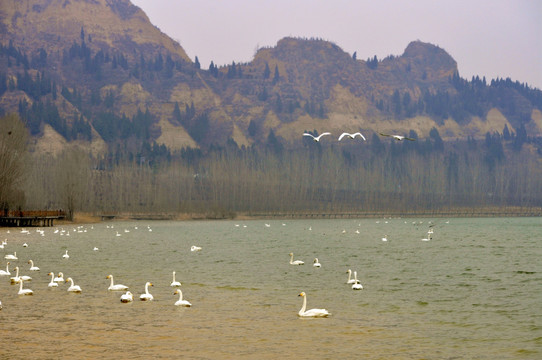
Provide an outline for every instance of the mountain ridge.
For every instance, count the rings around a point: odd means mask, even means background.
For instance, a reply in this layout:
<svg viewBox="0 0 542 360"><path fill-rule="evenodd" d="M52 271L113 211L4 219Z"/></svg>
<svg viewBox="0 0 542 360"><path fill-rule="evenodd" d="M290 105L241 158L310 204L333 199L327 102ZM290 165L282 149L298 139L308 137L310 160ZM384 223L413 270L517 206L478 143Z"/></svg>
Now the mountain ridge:
<svg viewBox="0 0 542 360"><path fill-rule="evenodd" d="M30 124L31 132L38 143L44 138L46 124L70 143L76 142L102 153L122 142L128 151L137 152L144 143L157 143L175 151L188 147L205 149L214 144L223 145L232 139L240 146L263 145L273 133L286 147L296 147L302 131L392 131L406 133L414 131L423 139L435 127L446 140L469 137L482 138L488 132L502 132L505 125L514 133L525 127L533 137L542 135L542 96L540 91L507 79L497 79L488 84L485 79L474 78L470 81L460 78L456 61L443 48L419 41L410 42L401 55L378 59L359 60L331 42L319 39L283 38L275 46L258 49L251 62L204 69L187 56L182 46L152 25L143 11L129 1L95 0L7 0L0 5L0 32L5 35L0 54L1 74L5 84L0 94L0 110L5 113L18 112ZM38 114L40 106L50 110L48 117Z"/></svg>

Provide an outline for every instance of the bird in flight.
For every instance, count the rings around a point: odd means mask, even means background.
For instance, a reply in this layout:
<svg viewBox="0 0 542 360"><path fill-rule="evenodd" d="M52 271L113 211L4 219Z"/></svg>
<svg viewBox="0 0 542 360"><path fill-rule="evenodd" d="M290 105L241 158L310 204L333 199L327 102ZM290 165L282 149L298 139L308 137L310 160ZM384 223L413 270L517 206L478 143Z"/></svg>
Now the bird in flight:
<svg viewBox="0 0 542 360"><path fill-rule="evenodd" d="M316 137L313 135L309 133L304 133L303 136L307 136L312 138L315 142L319 142L322 137L327 135L331 135L331 133L327 132L325 132Z"/></svg>
<svg viewBox="0 0 542 360"><path fill-rule="evenodd" d="M391 135L389 134L379 133L381 136L392 137L398 141L407 140L411 141L415 141L417 139L407 137L400 135Z"/></svg>
<svg viewBox="0 0 542 360"><path fill-rule="evenodd" d="M353 134L348 133L344 132L339 136L338 141L341 141L342 138L346 136L347 137L351 139L355 139L355 138L358 134L363 140L367 140L366 139L360 132L357 132Z"/></svg>

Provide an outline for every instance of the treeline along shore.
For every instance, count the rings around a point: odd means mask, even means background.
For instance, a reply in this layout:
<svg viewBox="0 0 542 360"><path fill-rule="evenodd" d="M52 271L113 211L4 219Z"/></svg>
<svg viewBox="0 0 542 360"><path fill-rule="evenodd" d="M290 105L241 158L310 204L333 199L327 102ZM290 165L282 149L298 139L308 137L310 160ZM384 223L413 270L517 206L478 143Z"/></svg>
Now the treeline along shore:
<svg viewBox="0 0 542 360"><path fill-rule="evenodd" d="M237 216L301 218L408 216L538 216L542 202L542 175L540 157L527 142L517 149L512 140L506 141L497 133L483 140L446 143L433 140L405 142L383 141L376 135L367 141L338 146L302 141L298 149L288 150L281 147L250 148L238 147L235 143L202 151L186 150L167 159L149 159L126 157L119 153L104 157L93 157L81 151L66 151L56 157L34 154L24 188L26 207L34 209L47 208L61 208L66 210L68 220L77 212L100 214L172 214L171 218L233 218Z"/></svg>

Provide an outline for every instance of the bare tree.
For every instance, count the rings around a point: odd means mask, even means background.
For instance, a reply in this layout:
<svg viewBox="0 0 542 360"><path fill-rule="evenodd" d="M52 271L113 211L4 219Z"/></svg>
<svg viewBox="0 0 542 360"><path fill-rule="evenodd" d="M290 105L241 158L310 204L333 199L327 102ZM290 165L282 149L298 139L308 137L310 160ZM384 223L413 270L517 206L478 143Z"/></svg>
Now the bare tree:
<svg viewBox="0 0 542 360"><path fill-rule="evenodd" d="M0 118L0 205L3 211L12 207L20 207L24 205L24 193L19 188L22 182L26 163L27 150L28 132L25 126L16 114L11 114Z"/></svg>
<svg viewBox="0 0 542 360"><path fill-rule="evenodd" d="M88 155L81 150L77 149L66 149L56 158L57 162L55 174L56 178L55 182L57 185L58 191L61 201L66 210L68 219L73 220L75 210L80 210L81 205L85 202L88 194L90 173L90 160Z"/></svg>

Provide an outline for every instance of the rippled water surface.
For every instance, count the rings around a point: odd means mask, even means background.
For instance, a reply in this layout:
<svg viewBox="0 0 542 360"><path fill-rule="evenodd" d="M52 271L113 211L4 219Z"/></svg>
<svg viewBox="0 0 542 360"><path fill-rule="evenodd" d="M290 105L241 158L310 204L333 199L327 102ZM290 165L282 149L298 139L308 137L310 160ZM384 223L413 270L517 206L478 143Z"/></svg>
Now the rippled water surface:
<svg viewBox="0 0 542 360"><path fill-rule="evenodd" d="M182 222L105 222L76 228L72 226L45 228L43 236L32 227L27 235L19 229L0 229L0 239L9 242L1 252L0 268L6 270L4 255L16 252L19 260L11 260L10 271L19 266L22 274L34 278L23 286L34 290L34 296L18 296L18 285L10 285L9 276L0 276L0 330L2 359L44 358L105 358L268 359L287 358L344 359L537 359L542 358L542 218L498 218L482 219L306 220ZM67 293L67 283L53 289L47 287L50 271L70 276L83 288L82 294ZM329 318L305 319L296 316L302 304L301 291L307 292L308 308L327 308L332 314ZM135 296L134 303L124 304L119 301L122 292L108 292L108 274L113 274L116 283L128 285ZM194 306L182 309L173 305L178 299L171 287L172 271L176 271L184 296ZM346 282L348 269L356 270L364 289L354 292ZM147 280L155 285L149 289L156 299L151 302L138 301ZM302 266L289 265L289 252L306 263ZM422 241L431 225L434 232L431 241ZM42 270L38 272L29 271L29 258ZM191 245L202 246L201 252L190 252ZM314 257L320 260L321 268L312 267ZM61 258L69 250L70 259Z"/></svg>

